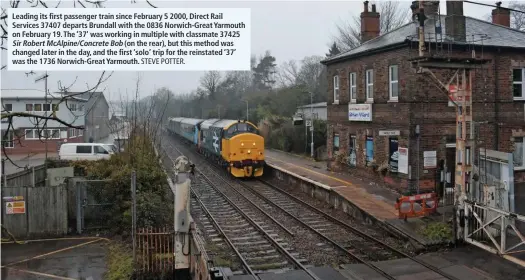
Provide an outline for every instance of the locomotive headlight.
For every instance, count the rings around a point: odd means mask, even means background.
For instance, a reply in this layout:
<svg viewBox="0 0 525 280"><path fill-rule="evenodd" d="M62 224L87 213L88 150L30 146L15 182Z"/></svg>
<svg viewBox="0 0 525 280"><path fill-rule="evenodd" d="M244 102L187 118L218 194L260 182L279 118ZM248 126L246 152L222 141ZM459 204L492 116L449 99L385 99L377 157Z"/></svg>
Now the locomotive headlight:
<svg viewBox="0 0 525 280"><path fill-rule="evenodd" d="M248 153L251 153L251 150L248 150Z"/></svg>
<svg viewBox="0 0 525 280"><path fill-rule="evenodd" d="M244 143L241 143L241 146L244 146Z"/></svg>
<svg viewBox="0 0 525 280"><path fill-rule="evenodd" d="M253 145L254 146L257 144L254 142Z"/></svg>

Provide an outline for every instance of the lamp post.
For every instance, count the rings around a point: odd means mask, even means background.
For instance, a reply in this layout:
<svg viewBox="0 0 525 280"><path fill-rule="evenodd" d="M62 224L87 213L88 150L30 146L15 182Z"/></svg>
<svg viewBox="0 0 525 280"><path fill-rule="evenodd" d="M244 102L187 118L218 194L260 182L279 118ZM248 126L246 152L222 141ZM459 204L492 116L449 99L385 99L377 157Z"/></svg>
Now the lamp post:
<svg viewBox="0 0 525 280"><path fill-rule="evenodd" d="M417 179L417 187L416 185L417 190L417 194L419 194L420 190L420 185L419 187L420 181L420 126L418 125L416 125L415 131L417 143L417 169L416 173Z"/></svg>
<svg viewBox="0 0 525 280"><path fill-rule="evenodd" d="M314 138L313 119L313 92L309 91L307 91L305 92L310 94L310 115L311 125L310 129L311 133L311 146L310 150L311 154L311 157L314 158Z"/></svg>

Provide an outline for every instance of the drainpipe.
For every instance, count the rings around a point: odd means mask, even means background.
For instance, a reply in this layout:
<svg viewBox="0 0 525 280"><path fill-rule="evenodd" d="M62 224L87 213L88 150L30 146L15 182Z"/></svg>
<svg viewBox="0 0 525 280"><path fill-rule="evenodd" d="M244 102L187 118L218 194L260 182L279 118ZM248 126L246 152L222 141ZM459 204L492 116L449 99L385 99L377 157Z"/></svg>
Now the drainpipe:
<svg viewBox="0 0 525 280"><path fill-rule="evenodd" d="M499 93L499 83L497 67L499 63L499 58L501 51L499 47L494 58L493 70L494 74L494 90L495 112L495 138L494 149L497 150L499 149L499 135L500 131L499 126Z"/></svg>

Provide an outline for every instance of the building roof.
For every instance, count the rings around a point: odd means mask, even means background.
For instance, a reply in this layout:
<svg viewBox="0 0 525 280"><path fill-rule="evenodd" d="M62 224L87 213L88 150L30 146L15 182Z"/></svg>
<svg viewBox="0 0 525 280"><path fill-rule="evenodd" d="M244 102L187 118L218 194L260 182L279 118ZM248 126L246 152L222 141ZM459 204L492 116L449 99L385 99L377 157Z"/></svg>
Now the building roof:
<svg viewBox="0 0 525 280"><path fill-rule="evenodd" d="M466 44L482 46L517 48L525 49L525 32L492 23L471 17L465 16L465 26L467 43L462 44ZM392 46L399 45L418 41L417 32L417 28L419 24L417 21L413 21L378 37L366 42L359 46L346 52L333 56L322 61L321 63L325 64L346 59L366 53L371 51L383 49ZM425 21L425 42L440 42L457 44L461 43L445 35L446 31L445 23L446 15L441 15L436 19L430 18ZM440 23L443 35L436 35L435 30L436 22Z"/></svg>
<svg viewBox="0 0 525 280"><path fill-rule="evenodd" d="M306 105L298 106L297 109L309 108L313 107L314 108L326 108L327 106L327 102L318 102L320 103L315 103Z"/></svg>
<svg viewBox="0 0 525 280"><path fill-rule="evenodd" d="M42 90L34 89L1 89L1 98L4 99L46 99L44 98L51 99L61 99L66 95L59 93L49 93L46 98L46 93ZM87 100L77 96L73 96L68 99L74 99L82 102L86 102Z"/></svg>

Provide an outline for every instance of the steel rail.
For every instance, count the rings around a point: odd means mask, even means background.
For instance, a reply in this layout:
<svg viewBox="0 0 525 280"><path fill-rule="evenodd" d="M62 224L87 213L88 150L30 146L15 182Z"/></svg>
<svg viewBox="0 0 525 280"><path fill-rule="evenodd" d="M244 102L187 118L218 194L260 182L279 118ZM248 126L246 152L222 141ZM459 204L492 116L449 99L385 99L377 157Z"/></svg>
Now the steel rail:
<svg viewBox="0 0 525 280"><path fill-rule="evenodd" d="M213 223L217 229L221 234L232 249L239 258L241 262L245 269L248 273L256 278L258 278L254 271L251 268L245 259L241 254L237 248L229 238L226 234L225 232L205 205L200 198L193 188L190 188L191 193L200 205L203 210ZM175 163L171 156L167 153L166 154L173 164Z"/></svg>
<svg viewBox="0 0 525 280"><path fill-rule="evenodd" d="M447 278L453 280L459 280L459 279L447 273L442 271L435 267L423 261L417 259L409 255L374 237L369 235L354 227L342 221L335 218L321 210L298 198L290 194L268 182L260 178L259 181L273 189L289 197L300 204L305 206L333 222L334 222L350 230L363 238L371 240L392 251L403 257L407 258ZM239 183L244 184L244 181Z"/></svg>
<svg viewBox="0 0 525 280"><path fill-rule="evenodd" d="M322 280L319 278L305 267L293 256L273 238L258 224L252 219L243 211L232 201L231 201L227 195L217 188L216 184L213 183L199 168L195 167L195 171L199 173L209 184L212 188L216 191L253 226L261 232L273 245L277 247L280 252L287 256L288 259L292 261L294 265L302 270L315 280ZM180 150L171 143L168 144L175 149L179 154L184 155ZM229 183L220 176L217 176L224 182L233 189L235 189ZM254 204L243 195L242 197L249 201L252 205ZM258 207L256 207L265 214L269 215L264 211ZM210 172L213 172L218 175L218 174L213 171Z"/></svg>

